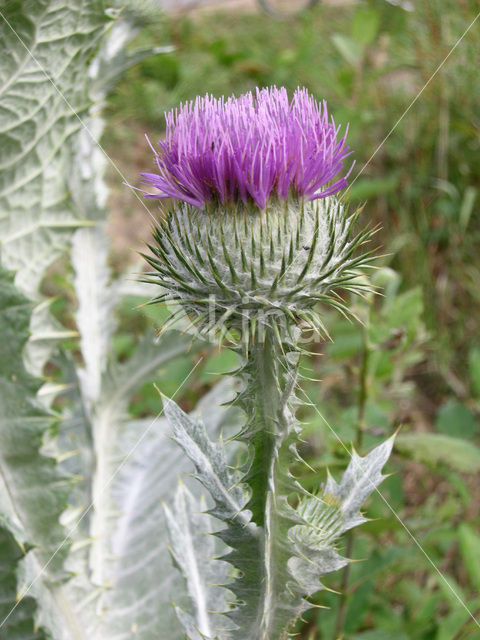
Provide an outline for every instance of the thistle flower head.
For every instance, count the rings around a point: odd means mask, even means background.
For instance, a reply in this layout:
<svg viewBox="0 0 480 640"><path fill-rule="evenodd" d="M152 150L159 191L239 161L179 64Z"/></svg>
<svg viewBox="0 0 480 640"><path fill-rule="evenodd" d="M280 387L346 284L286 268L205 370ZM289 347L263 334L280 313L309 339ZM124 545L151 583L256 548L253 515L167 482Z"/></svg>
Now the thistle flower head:
<svg viewBox="0 0 480 640"><path fill-rule="evenodd" d="M338 140L338 129L328 115L325 103L318 105L305 89L298 89L290 102L285 89L270 88L226 100L205 96L167 115L167 137L155 154L159 174L142 174L146 182L159 190L147 197L172 197L178 201L155 231L147 259L153 270L146 278L163 286L163 293L156 299L178 303L194 324L202 330L224 333L233 329L247 342L261 326L285 336L297 322L306 323L319 332L324 328L317 309L319 301L330 304L346 315L349 311L339 294L340 289L355 293L362 291L358 277L371 260L369 253L356 257L355 250L369 239L370 231L353 232L358 214L349 215L334 194L346 184L346 177L337 177L349 152L344 137Z"/></svg>
<svg viewBox="0 0 480 640"><path fill-rule="evenodd" d="M142 173L144 183L158 189L157 193L146 193L147 198L175 198L200 208L210 201L255 203L258 208L265 209L270 198L285 200L291 195L311 200L334 194L347 185L346 177L338 177L343 168L344 160L350 153L344 137L339 138L339 129L328 115L326 103L317 103L307 90L298 88L290 102L286 89L273 87L235 97L217 99L212 96L199 97L166 114L167 129L165 138L154 152L158 173Z"/></svg>

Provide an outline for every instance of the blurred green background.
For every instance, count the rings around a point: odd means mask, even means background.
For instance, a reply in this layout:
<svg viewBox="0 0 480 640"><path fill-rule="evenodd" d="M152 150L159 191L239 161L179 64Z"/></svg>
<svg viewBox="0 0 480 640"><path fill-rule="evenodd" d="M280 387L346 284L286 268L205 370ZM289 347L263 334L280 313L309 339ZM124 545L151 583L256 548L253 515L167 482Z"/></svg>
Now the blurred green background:
<svg viewBox="0 0 480 640"><path fill-rule="evenodd" d="M480 608L480 261L480 223L478 217L480 165L480 18L461 39L480 9L474 0L416 0L409 11L384 0L325 2L284 20L276 20L249 3L235 2L148 19L134 45L173 46L171 53L149 57L126 74L107 103L105 148L131 183L139 184L138 173L153 170L152 155L143 137L146 131L154 142L162 135L163 111L200 94L232 94L266 85L305 86L318 99L325 98L338 124L349 125L348 143L355 151L349 198L352 207L367 202L362 221L380 225L381 269L374 276L384 295L355 303L363 328L328 312L326 320L334 343L311 344L316 355L304 359L304 387L307 401L300 414L307 426L303 455L314 470L297 469L311 489L320 484L328 467L334 475L346 466L352 441L362 453L400 427L395 455L388 468L392 473L368 505L370 521L342 544L344 553L358 560L346 573L332 574L324 584L340 594L324 590L314 598L317 605L298 626L300 637L312 640L460 640L480 638ZM110 178L113 261L119 267L134 259L149 235L150 223L144 209L112 171ZM226 350L212 355L181 400L186 407L192 406L217 376L235 365L235 355ZM126 301L116 346L119 355L128 354L136 328L143 322L161 323L163 310L147 306L141 314ZM177 388L195 356L187 355L163 373L163 391ZM137 416L158 412L158 394L150 384L139 394L133 410Z"/></svg>

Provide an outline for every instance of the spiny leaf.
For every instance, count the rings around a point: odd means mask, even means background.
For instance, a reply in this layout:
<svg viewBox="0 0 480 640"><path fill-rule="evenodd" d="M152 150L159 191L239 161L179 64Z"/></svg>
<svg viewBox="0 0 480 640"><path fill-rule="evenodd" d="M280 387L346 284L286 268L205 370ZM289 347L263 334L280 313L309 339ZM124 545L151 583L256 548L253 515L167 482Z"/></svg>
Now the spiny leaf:
<svg viewBox="0 0 480 640"><path fill-rule="evenodd" d="M213 536L213 518L206 513L207 506L204 498L196 499L184 484L180 483L176 491L173 508L164 506L169 536L170 550L175 563L182 573L185 579L189 595L194 606L194 616L184 612L179 616L183 625L187 622L187 631L192 640L204 638L212 639L217 636L216 629L228 629L228 620L221 615L227 608L226 590L222 587L228 580L228 563L214 558L219 552L219 543Z"/></svg>
<svg viewBox="0 0 480 640"><path fill-rule="evenodd" d="M172 430L172 435L175 441L179 444L195 466L197 479L204 485L215 502L215 506L211 509L210 513L222 520L239 519L246 525L249 521L242 512L246 499L245 491L239 482L242 475L229 469L223 444L215 444L209 438L203 423L200 419L195 420L186 414L170 399L164 397L164 411Z"/></svg>
<svg viewBox="0 0 480 640"><path fill-rule="evenodd" d="M322 576L338 569L348 563L348 559L341 557L336 549L336 542L343 533L367 521L360 510L365 500L376 488L385 477L381 472L390 455L394 441L393 437L374 449L362 459L355 451L339 484L330 475L323 491L317 495L305 495L296 510L305 524L294 527L290 533L295 549L295 556L289 562L290 568L307 596L322 588L319 580Z"/></svg>
<svg viewBox="0 0 480 640"><path fill-rule="evenodd" d="M106 611L101 640L119 640L129 634L133 626L142 640L156 640L164 635L170 640L184 640L185 635L181 630L172 602L177 606L180 615L188 609L190 603L186 597L184 583L177 571L172 568L167 546L167 535L162 503L170 503L177 485L179 474L189 474L194 466L170 437L166 418L155 420L145 420L125 423L117 435L119 449L131 453L112 483L112 516L109 521L110 554L108 576L110 587L104 595ZM204 397L190 419L197 420L199 413L206 419L209 437L217 438L222 431L238 428L239 413L220 404L233 397L231 380L225 379ZM199 547L209 541L207 536L200 536ZM137 448L132 450L139 437L146 434ZM197 513L203 509L194 509Z"/></svg>
<svg viewBox="0 0 480 640"><path fill-rule="evenodd" d="M0 267L0 332L2 336L0 343L0 488L0 510L5 522L19 543L33 543L46 549L53 548L62 535L60 525L55 526L54 514L59 515L69 490L66 480L55 468L54 461L38 453L44 438L54 422L54 416L43 409L35 399L40 383L25 370L21 355L28 336L31 306L26 299L13 285L13 277Z"/></svg>
<svg viewBox="0 0 480 640"><path fill-rule="evenodd" d="M56 608L54 592L59 593L63 590L60 582L64 577L62 564L68 545L63 528L59 525L59 518L66 505L67 497L71 489L68 477L60 472L53 459L41 454L41 448L53 425L54 417L43 409L35 398L40 383L26 371L22 359L22 352L28 336L31 306L23 295L13 286L13 276L0 268L0 375L0 520L10 531L20 547L34 546L22 560L18 592L23 593L35 577L36 583L30 594L38 596L42 604L38 610L38 620L57 638L75 637L74 632L75 624L64 608ZM47 569L41 575L39 571L48 563Z"/></svg>

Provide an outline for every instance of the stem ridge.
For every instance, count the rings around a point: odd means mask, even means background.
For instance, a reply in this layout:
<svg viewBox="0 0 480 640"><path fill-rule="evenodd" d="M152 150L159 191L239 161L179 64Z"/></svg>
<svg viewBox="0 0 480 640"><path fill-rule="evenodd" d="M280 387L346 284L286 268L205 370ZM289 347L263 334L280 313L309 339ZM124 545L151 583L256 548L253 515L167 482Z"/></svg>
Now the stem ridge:
<svg viewBox="0 0 480 640"><path fill-rule="evenodd" d="M295 402L294 387L297 377L297 358L289 358L285 351L294 349L291 345L279 344L273 331L266 329L262 338L257 337L251 345L249 358L239 373L245 384L236 401L244 410L247 416L246 426L237 438L246 443L250 450L250 458L244 480L250 488L250 497L245 506L251 513L252 521L261 531L254 551L250 550L250 554L255 553L256 589L248 587L245 573L232 588L243 602L230 616L237 624L241 623L243 639L247 630L244 622L248 620L248 637L254 640L270 640L286 637L287 627L302 605L302 598L298 599L297 605L292 607L288 586L295 580L288 567L291 552L288 534L290 529L301 521L287 501L289 493L298 492L301 488L290 473L289 468L294 461L299 429L294 416L293 406Z"/></svg>

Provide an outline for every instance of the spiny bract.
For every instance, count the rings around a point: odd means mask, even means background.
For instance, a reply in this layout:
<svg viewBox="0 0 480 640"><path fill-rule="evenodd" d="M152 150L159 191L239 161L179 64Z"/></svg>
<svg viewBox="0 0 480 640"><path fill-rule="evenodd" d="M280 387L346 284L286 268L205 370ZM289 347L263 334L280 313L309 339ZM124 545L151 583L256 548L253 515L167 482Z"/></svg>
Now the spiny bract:
<svg viewBox="0 0 480 640"><path fill-rule="evenodd" d="M347 217L343 206L333 197L301 204L272 202L261 212L241 204L221 212L209 208L201 209L182 203L168 213L164 223L155 229L154 244L149 245L154 256L145 256L154 270L149 276L167 291L157 299L181 303L195 324L204 329L239 329L242 334L268 327L280 330L302 320L318 331L323 329L319 315L312 310L319 301L327 302L348 315L348 311L338 294L338 290L358 290L358 268L369 262L369 254L354 256L355 249L369 238L369 230L355 235L351 233L357 214Z"/></svg>

